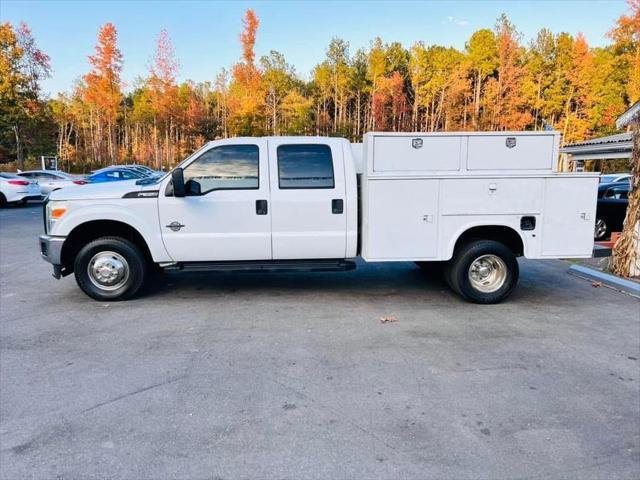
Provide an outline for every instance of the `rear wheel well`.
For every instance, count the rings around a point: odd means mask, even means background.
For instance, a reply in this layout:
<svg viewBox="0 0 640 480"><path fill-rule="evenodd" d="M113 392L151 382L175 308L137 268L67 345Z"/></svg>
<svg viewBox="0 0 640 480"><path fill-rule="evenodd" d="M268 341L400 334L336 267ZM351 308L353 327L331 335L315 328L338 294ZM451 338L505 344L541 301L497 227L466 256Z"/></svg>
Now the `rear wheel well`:
<svg viewBox="0 0 640 480"><path fill-rule="evenodd" d="M142 235L133 227L123 222L110 220L98 220L87 222L79 225L72 230L65 240L61 254L61 260L66 274L73 272L75 258L82 247L91 241L106 236L123 238L132 242L141 250L149 262L153 261L150 251Z"/></svg>
<svg viewBox="0 0 640 480"><path fill-rule="evenodd" d="M454 252L461 246L475 240L492 240L503 244L513 252L515 256L520 256L524 255L524 246L521 236L511 227L496 225L490 226L479 226L468 229L458 237L454 248Z"/></svg>

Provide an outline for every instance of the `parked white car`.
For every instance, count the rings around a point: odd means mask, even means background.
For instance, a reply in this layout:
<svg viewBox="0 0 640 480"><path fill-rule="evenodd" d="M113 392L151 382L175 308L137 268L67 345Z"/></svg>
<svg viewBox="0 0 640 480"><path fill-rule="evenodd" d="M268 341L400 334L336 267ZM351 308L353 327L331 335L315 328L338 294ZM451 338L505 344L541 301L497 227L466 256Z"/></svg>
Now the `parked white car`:
<svg viewBox="0 0 640 480"><path fill-rule="evenodd" d="M41 188L43 195L47 195L54 191L65 187L83 185L88 182L80 177L59 171L47 170L31 170L29 171L20 172L18 175L22 177L37 181Z"/></svg>
<svg viewBox="0 0 640 480"><path fill-rule="evenodd" d="M37 181L24 178L12 173L0 172L0 206L4 206L9 203L26 203L27 200L38 200L42 198L42 193Z"/></svg>

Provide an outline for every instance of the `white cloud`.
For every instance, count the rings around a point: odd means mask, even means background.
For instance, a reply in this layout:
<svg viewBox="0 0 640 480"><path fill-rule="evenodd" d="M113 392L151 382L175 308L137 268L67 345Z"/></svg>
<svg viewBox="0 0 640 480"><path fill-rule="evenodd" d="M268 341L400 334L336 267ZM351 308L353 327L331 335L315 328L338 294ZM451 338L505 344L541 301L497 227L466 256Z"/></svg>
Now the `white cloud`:
<svg viewBox="0 0 640 480"><path fill-rule="evenodd" d="M452 16L448 16L443 21L442 19L441 24L445 25L447 24L454 25L462 27L469 25L469 21Z"/></svg>

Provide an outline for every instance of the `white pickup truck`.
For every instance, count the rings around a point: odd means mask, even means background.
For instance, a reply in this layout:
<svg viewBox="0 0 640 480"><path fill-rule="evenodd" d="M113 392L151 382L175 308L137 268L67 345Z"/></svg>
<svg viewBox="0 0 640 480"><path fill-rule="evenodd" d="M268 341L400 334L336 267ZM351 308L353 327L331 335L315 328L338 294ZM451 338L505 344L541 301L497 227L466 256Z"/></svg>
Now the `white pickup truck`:
<svg viewBox="0 0 640 480"><path fill-rule="evenodd" d="M209 142L163 178L92 185L52 192L44 208L45 235L40 236L41 257L53 264L56 279L74 272L78 284L85 293L98 301L132 298L153 273L165 269L235 271L299 270L316 271L349 270L355 268L355 257L360 256L367 262L416 262L420 267L443 266L447 284L465 299L480 303L496 303L507 297L516 285L519 273L517 256L538 259L591 257L598 181L597 174L565 174L556 172L559 142L558 132L366 133L363 144L352 144L341 138L293 137L233 138Z"/></svg>

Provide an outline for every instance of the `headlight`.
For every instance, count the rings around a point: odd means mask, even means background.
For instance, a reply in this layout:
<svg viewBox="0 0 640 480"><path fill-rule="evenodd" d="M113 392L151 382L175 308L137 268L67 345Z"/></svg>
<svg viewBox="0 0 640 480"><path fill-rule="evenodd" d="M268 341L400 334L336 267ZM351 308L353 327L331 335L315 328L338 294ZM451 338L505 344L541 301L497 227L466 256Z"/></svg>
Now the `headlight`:
<svg viewBox="0 0 640 480"><path fill-rule="evenodd" d="M45 212L45 216L47 228L47 233L51 233L53 228L57 221L65 215L67 211L67 207L65 202L53 201L49 201L46 206Z"/></svg>

